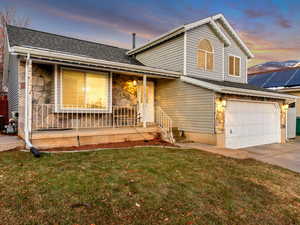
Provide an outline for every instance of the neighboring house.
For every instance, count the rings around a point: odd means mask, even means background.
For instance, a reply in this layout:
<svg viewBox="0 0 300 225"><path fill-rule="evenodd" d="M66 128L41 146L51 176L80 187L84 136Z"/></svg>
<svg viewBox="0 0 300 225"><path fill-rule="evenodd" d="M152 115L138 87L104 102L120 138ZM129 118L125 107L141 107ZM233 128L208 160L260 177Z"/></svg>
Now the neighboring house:
<svg viewBox="0 0 300 225"><path fill-rule="evenodd" d="M32 143L38 147L66 146L92 144L132 140L151 139L157 132L162 132L163 136L172 140L172 129L178 129L187 140L216 145L220 147L237 148L272 143L282 143L286 142L285 121L287 104L294 101L293 96L247 85L247 60L254 56L228 22L223 15L219 14L190 24L181 26L139 47L129 50L101 44L14 26L7 26L6 35L6 44L5 83L8 87L9 105L10 112L19 111L19 136L24 137L29 147Z"/></svg>
<svg viewBox="0 0 300 225"><path fill-rule="evenodd" d="M300 67L296 67L294 68L289 68L278 70L255 73L253 73L248 75L248 83L258 87L265 88L277 91L281 93L286 93L291 95L300 96ZM296 109L297 125L297 135L300 135L300 99L298 98L295 105Z"/></svg>

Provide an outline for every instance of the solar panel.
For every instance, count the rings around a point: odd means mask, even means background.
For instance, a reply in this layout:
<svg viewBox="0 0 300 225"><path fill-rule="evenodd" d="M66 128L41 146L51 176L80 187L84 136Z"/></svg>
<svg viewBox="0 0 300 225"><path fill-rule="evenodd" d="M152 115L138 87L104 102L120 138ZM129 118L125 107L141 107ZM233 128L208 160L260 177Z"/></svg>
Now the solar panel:
<svg viewBox="0 0 300 225"><path fill-rule="evenodd" d="M295 70L287 70L283 71L279 71L273 74L271 78L266 82L264 86L265 88L278 87L284 87L288 81L292 78L293 74L297 71Z"/></svg>
<svg viewBox="0 0 300 225"><path fill-rule="evenodd" d="M287 86L300 86L300 69L298 69L295 74L294 74L292 78L286 85Z"/></svg>
<svg viewBox="0 0 300 225"><path fill-rule="evenodd" d="M265 82L269 79L272 73L268 73L266 74L262 74L254 75L253 78L251 78L248 82L249 84L259 87L263 87Z"/></svg>

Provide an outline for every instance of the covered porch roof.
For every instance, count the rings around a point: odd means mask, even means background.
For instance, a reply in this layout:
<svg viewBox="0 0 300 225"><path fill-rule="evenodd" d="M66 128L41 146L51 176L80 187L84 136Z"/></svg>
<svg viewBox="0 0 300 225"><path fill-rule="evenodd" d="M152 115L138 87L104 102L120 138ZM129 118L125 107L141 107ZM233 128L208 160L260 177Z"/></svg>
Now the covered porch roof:
<svg viewBox="0 0 300 225"><path fill-rule="evenodd" d="M36 62L56 64L74 66L86 68L100 69L102 70L122 73L134 75L147 75L148 77L159 78L175 79L180 77L181 73L179 72L170 71L141 65L134 65L125 63L121 63L97 59L75 55L53 51L45 49L38 49L31 47L22 47L16 46L11 48L11 53L14 54L20 55L25 57L29 55L32 60Z"/></svg>

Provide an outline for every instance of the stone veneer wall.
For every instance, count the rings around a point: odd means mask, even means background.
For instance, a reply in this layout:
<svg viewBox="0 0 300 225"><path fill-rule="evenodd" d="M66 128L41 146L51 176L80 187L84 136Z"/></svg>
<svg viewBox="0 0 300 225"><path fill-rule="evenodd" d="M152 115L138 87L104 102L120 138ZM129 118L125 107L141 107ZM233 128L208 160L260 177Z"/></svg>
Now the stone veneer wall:
<svg viewBox="0 0 300 225"><path fill-rule="evenodd" d="M54 104L54 68L52 65L38 64L33 64L32 67L32 89L33 93L32 98L32 103L35 104Z"/></svg>
<svg viewBox="0 0 300 225"><path fill-rule="evenodd" d="M53 66L38 64L32 64L32 80L33 94L32 98L33 104L54 104L54 70ZM134 76L129 76L117 74L113 74L112 85L112 104L119 106L128 106L137 104L137 88L132 85L132 81L139 79Z"/></svg>
<svg viewBox="0 0 300 225"><path fill-rule="evenodd" d="M137 103L137 87L132 85L133 80L138 80L138 78L134 76L129 76L117 74L113 74L112 85L112 104L114 105L121 106L125 106L136 105Z"/></svg>
<svg viewBox="0 0 300 225"><path fill-rule="evenodd" d="M18 135L23 138L24 138L24 126L25 108L25 62L20 62L18 70L18 83L19 91L18 102L19 100L18 109L19 114L18 123Z"/></svg>
<svg viewBox="0 0 300 225"><path fill-rule="evenodd" d="M53 66L49 65L40 64L36 64L32 63L32 65L29 65L29 72L32 71L32 80L31 78L32 86L32 104L45 104L54 103L54 79ZM19 81L19 104L18 109L19 113L18 130L18 135L24 138L24 129L25 107L25 62L21 61L19 67L18 71ZM34 119L36 118L36 111L33 107L32 116L33 123L35 123Z"/></svg>

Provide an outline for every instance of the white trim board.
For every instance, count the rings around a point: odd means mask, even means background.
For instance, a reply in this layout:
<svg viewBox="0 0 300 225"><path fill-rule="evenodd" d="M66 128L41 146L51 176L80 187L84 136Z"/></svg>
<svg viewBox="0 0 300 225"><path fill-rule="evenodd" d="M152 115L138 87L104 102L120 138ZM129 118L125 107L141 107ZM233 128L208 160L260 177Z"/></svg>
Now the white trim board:
<svg viewBox="0 0 300 225"><path fill-rule="evenodd" d="M183 75L186 76L187 74L187 34L185 31L184 36L184 54L183 69Z"/></svg>

